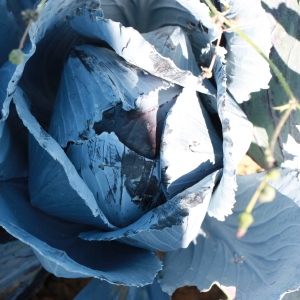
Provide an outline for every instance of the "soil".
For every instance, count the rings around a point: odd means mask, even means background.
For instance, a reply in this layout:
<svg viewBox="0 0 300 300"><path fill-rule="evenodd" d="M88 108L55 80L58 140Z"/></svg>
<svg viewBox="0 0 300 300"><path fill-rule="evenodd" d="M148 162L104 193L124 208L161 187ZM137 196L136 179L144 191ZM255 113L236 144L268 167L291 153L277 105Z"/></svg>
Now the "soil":
<svg viewBox="0 0 300 300"><path fill-rule="evenodd" d="M51 274L49 274L41 290L34 296L29 299L32 300L70 300L74 298L93 278L79 279L72 279L58 278ZM224 293L219 289L217 285L213 285L210 291L206 292L200 292L196 286L187 287L188 286L177 289L172 296L172 300L225 300L227 299Z"/></svg>
<svg viewBox="0 0 300 300"><path fill-rule="evenodd" d="M69 300L74 299L77 294L93 279L91 278L84 278L72 279L58 278L51 274L49 274L42 287L40 291L34 296L29 299L32 300Z"/></svg>
<svg viewBox="0 0 300 300"><path fill-rule="evenodd" d="M93 278L83 279L70 279L58 278L51 274L49 274L42 287L38 293L34 296L29 299L32 300L70 300L74 298ZM217 285L213 285L210 291L206 292L200 292L195 286L189 287L183 287L176 290L172 296L172 300L220 300L227 299L224 293L219 289ZM252 160L249 156L245 156L241 162L238 167L238 174L243 175L250 174L262 171L264 170Z"/></svg>

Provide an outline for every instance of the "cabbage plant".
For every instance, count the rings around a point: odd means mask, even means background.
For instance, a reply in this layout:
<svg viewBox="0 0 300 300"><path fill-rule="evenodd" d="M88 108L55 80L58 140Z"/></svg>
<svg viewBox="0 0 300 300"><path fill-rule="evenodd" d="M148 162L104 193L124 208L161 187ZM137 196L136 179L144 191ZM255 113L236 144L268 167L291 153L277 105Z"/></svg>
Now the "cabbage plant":
<svg viewBox="0 0 300 300"><path fill-rule="evenodd" d="M207 290L216 282L231 299L280 299L286 291L298 289L300 273L297 252L300 241L295 233L299 223L297 170L282 169L282 178L272 184L278 191L275 201L255 209L255 222L244 239L236 239L237 214L242 211L262 174L236 179L236 167L248 149L252 138L252 125L238 104L249 99L249 93L268 87L271 75L268 66L256 52L233 31L225 31L226 46L216 46L215 42L222 34L218 23L214 22L205 3L188 0L110 0L94 1L48 0L30 27L28 39L23 48L24 58L17 66L7 60L9 52L17 47L24 30L19 13L34 5L34 1L1 1L0 6L1 22L0 35L5 44L0 51L0 93L1 105L0 136L0 225L13 236L30 247L44 268L59 277L75 278L94 277L92 282L77 298L86 299L92 295L107 295L107 299L115 299L125 295L126 299L140 299L142 294L149 299L168 299L178 286L195 285L201 290ZM231 10L226 15L228 19L237 20L239 25L262 50L268 53L271 47L269 24L265 13L258 1L236 1L228 1ZM215 53L217 57L212 69L213 78L207 80L200 71L209 66ZM0 290L2 296L13 283L5 280ZM23 288L12 292L12 298L22 294ZM162 262L157 255L157 250L165 252Z"/></svg>

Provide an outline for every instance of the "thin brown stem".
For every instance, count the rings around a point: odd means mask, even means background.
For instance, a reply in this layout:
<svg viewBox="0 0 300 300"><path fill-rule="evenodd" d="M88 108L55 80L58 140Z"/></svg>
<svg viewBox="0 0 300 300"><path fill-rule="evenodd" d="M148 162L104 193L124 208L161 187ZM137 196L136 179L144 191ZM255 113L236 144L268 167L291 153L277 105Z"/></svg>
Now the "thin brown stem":
<svg viewBox="0 0 300 300"><path fill-rule="evenodd" d="M254 207L257 202L262 191L265 187L267 183L266 178L265 176L263 180L260 184L253 195L245 211L250 214L251 214L252 211Z"/></svg>
<svg viewBox="0 0 300 300"><path fill-rule="evenodd" d="M25 41L29 31L31 24L32 26L33 21L31 20L28 24L26 28L20 41L18 49L21 50L23 49Z"/></svg>
<svg viewBox="0 0 300 300"><path fill-rule="evenodd" d="M217 48L216 48L210 64L209 69L211 71L212 71L214 64L216 60L217 54ZM218 39L216 45L216 47L219 47L221 39L222 34Z"/></svg>
<svg viewBox="0 0 300 300"><path fill-rule="evenodd" d="M292 111L296 109L297 107L298 101L295 99L293 99L289 101L290 106L289 107L285 112L281 118L279 122L276 127L271 140L270 143L269 149L269 153L267 153L267 159L268 169L270 169L274 167L275 158L274 157L276 142L279 135L282 129L290 115Z"/></svg>

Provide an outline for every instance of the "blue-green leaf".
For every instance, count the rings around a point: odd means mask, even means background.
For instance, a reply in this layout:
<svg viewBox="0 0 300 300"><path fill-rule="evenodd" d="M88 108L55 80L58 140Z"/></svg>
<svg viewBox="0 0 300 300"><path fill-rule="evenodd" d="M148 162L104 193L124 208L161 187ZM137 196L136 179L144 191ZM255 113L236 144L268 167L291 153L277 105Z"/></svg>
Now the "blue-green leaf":
<svg viewBox="0 0 300 300"><path fill-rule="evenodd" d="M0 224L8 232L23 242L31 246L35 252L44 267L50 272L59 277L67 277L71 278L82 277L93 277L108 281L117 284L122 284L132 286L140 286L152 283L157 273L161 268L161 264L155 254L149 251L111 241L112 242L96 242L84 241L77 236L81 231L88 230L89 226L64 221L46 214L35 208L30 204L28 190L25 183L19 182L0 182Z"/></svg>
<svg viewBox="0 0 300 300"><path fill-rule="evenodd" d="M138 220L128 226L121 229L109 232L102 232L95 230L88 232L83 232L79 235L84 239L91 240L102 240L106 241L117 240L121 241L125 243L150 250L171 251L181 248L186 248L189 244L197 235L203 219L206 213L211 195L217 176L217 171L201 180L193 186L180 193L165 203L153 209L144 215Z"/></svg>
<svg viewBox="0 0 300 300"><path fill-rule="evenodd" d="M166 119L162 139L160 155L160 164L163 184L168 198L171 198L180 192L191 186L223 166L223 155L222 142L217 133L212 123L208 114L200 100L197 96L196 91L184 88L182 93L178 97L175 104L171 108Z"/></svg>
<svg viewBox="0 0 300 300"><path fill-rule="evenodd" d="M91 4L91 7L98 7L89 1L83 0L75 1L69 0L65 1L57 0L47 1L40 13L39 19L31 25L23 51L24 53L24 61L20 64L16 66L9 62L4 64L0 71L1 82L0 83L0 104L4 101L9 102L19 80L24 91L29 95L33 102L38 116L42 124L46 126L48 125L55 96L57 92L60 76L65 57L69 54L70 49L76 45L82 43L82 39L68 26L65 19L67 14L69 14L79 7L85 4ZM19 1L19 3L10 3L15 13L19 13L19 9L29 5L31 1L26 1L25 5ZM9 113L6 107L1 118L5 119Z"/></svg>
<svg viewBox="0 0 300 300"><path fill-rule="evenodd" d="M50 127L50 133L64 148L69 141L77 142L81 139L85 139L95 134L93 128L94 123L101 121L103 112L121 103L124 110L129 111L137 108L138 103L151 92L167 89L171 86L161 79L147 74L142 70L130 65L112 51L107 49L88 45L84 45L76 48L72 51L63 71L61 86L56 101Z"/></svg>
<svg viewBox="0 0 300 300"><path fill-rule="evenodd" d="M77 172L75 168L59 145L49 134L44 131L29 110L28 106L28 102L20 88L17 88L14 97L14 102L20 118L31 135L30 139L29 158L29 189L32 204L45 212L65 219L71 221L95 225L106 228L113 227L100 210L92 193Z"/></svg>
<svg viewBox="0 0 300 300"><path fill-rule="evenodd" d="M79 144L69 145L67 152L68 156L97 200L97 204L108 220L117 227L124 227L134 222L151 209L165 202L165 198L161 187L160 172L158 161L148 159L137 154L121 143L115 134L105 132Z"/></svg>
<svg viewBox="0 0 300 300"><path fill-rule="evenodd" d="M298 171L293 171L289 169L282 169L280 179L270 184L277 189L276 198L268 204L260 203L256 206L253 212L254 222L244 237L240 239L235 238L238 224L238 215L245 210L249 200L263 177L264 173L238 177L237 201L232 215L226 218L225 222L221 222L207 216L202 225L205 237L201 234L188 248L164 254L164 269L162 273L161 282L163 290L171 294L177 287L187 285L195 285L201 290L209 288L215 281L224 286L235 286L237 292L236 299L280 299L288 290L296 290L300 284L300 238L299 234L300 216L299 176Z"/></svg>
<svg viewBox="0 0 300 300"><path fill-rule="evenodd" d="M129 63L143 69L153 75L182 86L187 86L207 94L214 93L210 85L206 85L206 81L202 81L202 79L193 75L190 71L185 71L178 68L171 60L164 57L156 51L154 47L145 40L138 31L130 27L125 27L121 24L108 19L105 19L102 11L93 10L86 8L79 9L71 16L69 18L70 25L81 34L86 37L102 40L109 44L113 48L117 54L121 56ZM143 53L143 55L137 55L137 53Z"/></svg>
<svg viewBox="0 0 300 300"><path fill-rule="evenodd" d="M223 172L221 180L215 189L208 209L208 214L215 217L219 220L224 220L227 215L231 214L233 206L235 202L236 178L235 180L237 166L247 151L252 138L252 125L243 112L232 98L228 94L226 91L227 86L226 79L226 75L224 55L224 49L217 47L217 58L213 70L214 76L217 86L217 98L212 106L216 106L217 112L222 126L223 148Z"/></svg>

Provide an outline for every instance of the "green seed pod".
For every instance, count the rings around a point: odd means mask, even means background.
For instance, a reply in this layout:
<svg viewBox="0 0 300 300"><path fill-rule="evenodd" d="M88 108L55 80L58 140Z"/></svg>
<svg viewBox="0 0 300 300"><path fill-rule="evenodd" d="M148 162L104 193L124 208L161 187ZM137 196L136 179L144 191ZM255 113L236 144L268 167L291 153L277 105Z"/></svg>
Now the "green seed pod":
<svg viewBox="0 0 300 300"><path fill-rule="evenodd" d="M243 237L246 233L251 224L253 223L254 219L251 213L243 212L238 217L239 221L239 225L238 230L236 236L238 238L239 238Z"/></svg>
<svg viewBox="0 0 300 300"><path fill-rule="evenodd" d="M212 11L210 11L209 14L209 15L212 19L216 14Z"/></svg>
<svg viewBox="0 0 300 300"><path fill-rule="evenodd" d="M238 218L239 220L239 228L244 229L248 229L252 223L253 223L254 219L251 213L244 212L240 214Z"/></svg>
<svg viewBox="0 0 300 300"><path fill-rule="evenodd" d="M30 21L36 22L38 20L39 16L39 12L37 10L33 9L27 9L21 12L22 18L25 24L28 25Z"/></svg>
<svg viewBox="0 0 300 300"><path fill-rule="evenodd" d="M274 199L276 194L276 190L272 187L270 185L266 185L263 189L259 197L260 201L263 202L270 202Z"/></svg>
<svg viewBox="0 0 300 300"><path fill-rule="evenodd" d="M269 180L275 180L279 178L280 177L280 173L278 169L274 169L270 171L266 174L266 179Z"/></svg>
<svg viewBox="0 0 300 300"><path fill-rule="evenodd" d="M9 55L9 61L12 63L17 65L23 62L24 60L24 54L22 50L18 49L15 49L11 51Z"/></svg>

